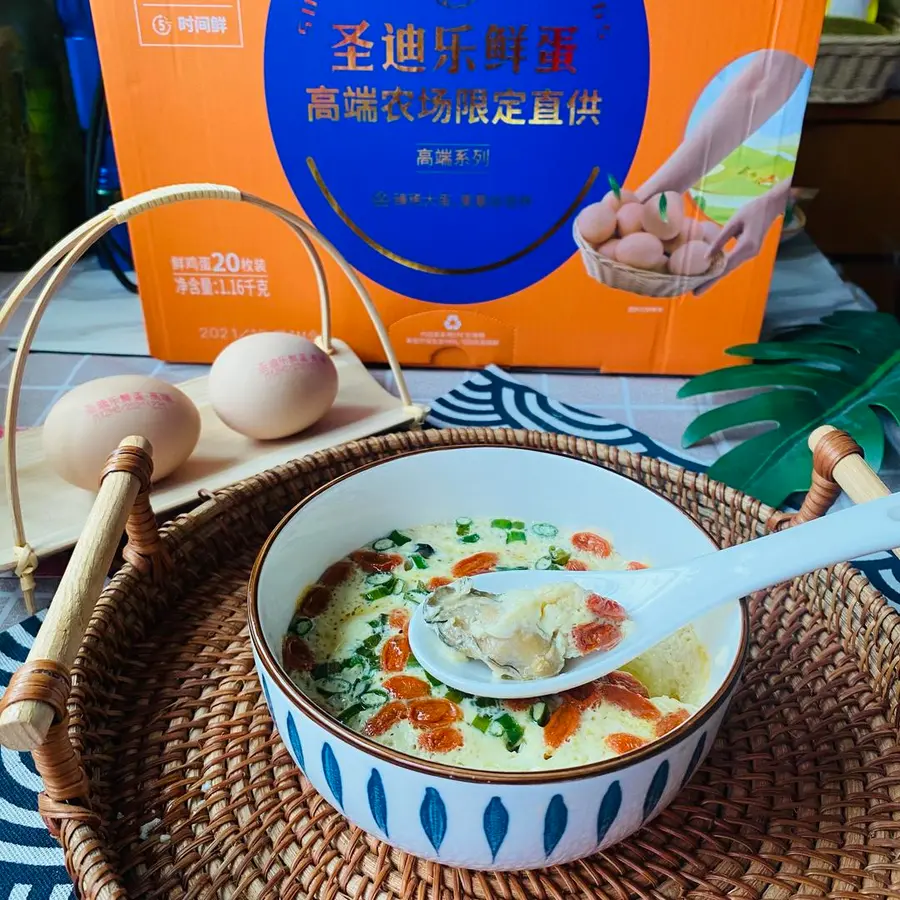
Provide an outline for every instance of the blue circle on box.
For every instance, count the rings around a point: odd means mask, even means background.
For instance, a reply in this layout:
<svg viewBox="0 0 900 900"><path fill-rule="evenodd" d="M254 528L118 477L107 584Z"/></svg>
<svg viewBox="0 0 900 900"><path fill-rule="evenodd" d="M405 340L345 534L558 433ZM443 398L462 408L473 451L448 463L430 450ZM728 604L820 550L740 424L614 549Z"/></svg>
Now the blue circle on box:
<svg viewBox="0 0 900 900"><path fill-rule="evenodd" d="M267 24L264 71L268 113L276 149L294 193L312 223L326 235L357 270L392 291L421 300L457 304L484 302L519 291L545 278L574 254L571 223L579 210L607 193L610 177L622 184L632 164L644 123L649 83L649 49L646 16L642 2L605 3L589 0L550 5L543 0L470 0L400 0L363 4L356 0L272 0Z"/></svg>

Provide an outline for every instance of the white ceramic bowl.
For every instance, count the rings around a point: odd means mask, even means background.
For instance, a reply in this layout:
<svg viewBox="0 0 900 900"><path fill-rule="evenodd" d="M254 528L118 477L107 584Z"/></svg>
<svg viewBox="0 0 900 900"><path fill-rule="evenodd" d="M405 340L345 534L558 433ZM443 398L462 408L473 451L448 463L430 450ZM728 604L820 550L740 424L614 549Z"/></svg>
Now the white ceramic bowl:
<svg viewBox="0 0 900 900"><path fill-rule="evenodd" d="M301 502L277 526L260 553L249 584L249 614L253 653L271 714L295 762L322 795L360 828L414 855L461 868L519 870L562 863L589 855L631 835L668 805L704 759L713 742L739 678L749 635L746 612L738 599L694 623L699 637L711 656L711 673L700 712L664 738L617 758L582 767L530 773L498 773L452 767L407 756L349 730L306 698L282 669L280 647L300 593L331 563L393 528L455 520L459 515L492 517L500 510L525 520L556 521L575 528L589 523L608 530L617 550L627 558L649 559L652 565L665 565L708 552L714 546L702 529L672 503L631 480L594 465L543 451L486 446L438 448L393 457L336 479Z"/></svg>

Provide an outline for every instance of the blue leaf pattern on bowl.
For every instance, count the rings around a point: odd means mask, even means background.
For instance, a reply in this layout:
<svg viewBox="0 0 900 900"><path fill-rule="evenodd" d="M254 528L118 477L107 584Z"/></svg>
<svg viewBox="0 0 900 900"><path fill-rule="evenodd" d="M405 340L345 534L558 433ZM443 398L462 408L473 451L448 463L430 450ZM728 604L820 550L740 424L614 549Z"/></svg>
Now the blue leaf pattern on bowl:
<svg viewBox="0 0 900 900"><path fill-rule="evenodd" d="M659 766L653 778L649 787L644 801L643 810L644 822L648 819L656 809L668 784L669 772L669 762L665 759Z"/></svg>
<svg viewBox="0 0 900 900"><path fill-rule="evenodd" d="M496 861L496 856L506 837L509 825L509 813L499 797L494 796L485 809L483 817L483 828L487 841L492 853L492 861Z"/></svg>
<svg viewBox="0 0 900 900"><path fill-rule="evenodd" d="M605 794L599 809L597 821L597 842L600 846L604 841L620 810L622 801L622 791L618 779L610 785Z"/></svg>
<svg viewBox="0 0 900 900"><path fill-rule="evenodd" d="M323 769L326 781L339 807L343 808L342 789L342 778L339 766L330 744L326 742L322 748L322 761Z"/></svg>
<svg viewBox="0 0 900 900"><path fill-rule="evenodd" d="M425 795L420 808L420 822L433 848L438 852L445 836L447 827L447 815L445 805L440 795L436 789L430 787L425 789Z"/></svg>
<svg viewBox="0 0 900 900"><path fill-rule="evenodd" d="M568 821L568 810L561 794L557 794L551 800L545 813L544 828L544 847L546 856L550 856L565 833Z"/></svg>
<svg viewBox="0 0 900 900"><path fill-rule="evenodd" d="M274 710L267 682L264 676L260 675L260 681L266 702L274 722Z"/></svg>
<svg viewBox="0 0 900 900"><path fill-rule="evenodd" d="M294 754L297 763L301 770L305 770L305 759L302 744L296 726L294 719L293 714L288 712L287 729L289 742Z"/></svg>
<svg viewBox="0 0 900 900"><path fill-rule="evenodd" d="M372 769L367 786L367 792L370 810L376 823L383 833L388 837L387 816L387 801L382 779L377 769Z"/></svg>
<svg viewBox="0 0 900 900"><path fill-rule="evenodd" d="M683 788L693 775L699 764L705 748L706 738L706 733L703 733L698 741L688 765L682 781L681 787Z"/></svg>

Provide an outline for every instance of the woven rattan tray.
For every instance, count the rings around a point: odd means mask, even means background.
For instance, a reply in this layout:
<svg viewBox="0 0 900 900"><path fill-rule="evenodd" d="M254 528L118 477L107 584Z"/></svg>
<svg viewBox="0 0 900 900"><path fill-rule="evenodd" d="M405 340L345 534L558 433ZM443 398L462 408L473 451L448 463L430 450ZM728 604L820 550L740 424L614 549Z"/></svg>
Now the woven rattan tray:
<svg viewBox="0 0 900 900"><path fill-rule="evenodd" d="M582 862L528 874L476 873L420 862L356 830L305 782L273 729L253 666L245 611L248 574L261 543L280 517L309 492L340 474L374 460L427 445L495 444L542 447L611 468L656 490L686 510L722 545L750 539L792 519L701 475L581 439L541 433L475 429L394 434L331 449L274 469L223 490L156 533L147 521L145 496L131 520L130 562L117 573L95 607L72 669L71 693L66 705L66 651L80 640L51 627L54 611L94 588L95 556L108 551L94 529L110 534L146 477L139 451L122 452L113 460L92 518L29 659L9 687L0 719L0 740L21 748L41 738L44 727L32 713L55 706L58 722L35 756L46 786L40 809L65 850L67 864L81 895L90 898L304 898L356 900L591 897L606 900L681 898L833 898L837 900L900 899L900 765L897 669L900 664L900 618L862 576L845 563L749 599L753 639L742 685L708 760L667 810L634 837ZM844 435L833 433L828 447L817 445L815 486L799 517L822 514L846 480L859 501L883 491Z"/></svg>

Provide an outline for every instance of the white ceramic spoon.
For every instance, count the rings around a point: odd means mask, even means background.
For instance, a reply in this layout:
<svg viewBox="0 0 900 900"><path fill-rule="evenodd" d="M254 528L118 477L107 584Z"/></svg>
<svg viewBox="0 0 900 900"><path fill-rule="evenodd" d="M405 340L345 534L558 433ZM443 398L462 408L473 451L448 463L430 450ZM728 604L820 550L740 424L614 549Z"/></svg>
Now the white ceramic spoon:
<svg viewBox="0 0 900 900"><path fill-rule="evenodd" d="M513 590L531 588L570 579L589 591L614 599L625 608L631 621L627 637L614 649L567 661L561 674L548 678L523 681L496 677L482 661L460 660L457 654L451 654L424 617L422 604L415 612L408 631L412 652L425 670L449 686L473 695L505 699L538 697L566 690L596 679L624 665L682 627L724 603L822 567L900 545L900 493L878 499L739 545L710 553L675 566L634 571L585 572L521 570L484 574L471 578L473 588L498 595Z"/></svg>

